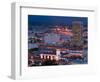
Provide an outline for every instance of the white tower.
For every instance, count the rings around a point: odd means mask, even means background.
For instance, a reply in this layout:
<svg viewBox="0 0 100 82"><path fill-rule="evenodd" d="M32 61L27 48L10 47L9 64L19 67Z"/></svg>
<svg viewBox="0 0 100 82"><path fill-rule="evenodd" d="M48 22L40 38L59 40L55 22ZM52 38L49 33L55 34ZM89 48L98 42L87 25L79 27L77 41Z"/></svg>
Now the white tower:
<svg viewBox="0 0 100 82"><path fill-rule="evenodd" d="M59 60L61 57L60 50L58 49L56 49L56 52L57 58L55 59Z"/></svg>

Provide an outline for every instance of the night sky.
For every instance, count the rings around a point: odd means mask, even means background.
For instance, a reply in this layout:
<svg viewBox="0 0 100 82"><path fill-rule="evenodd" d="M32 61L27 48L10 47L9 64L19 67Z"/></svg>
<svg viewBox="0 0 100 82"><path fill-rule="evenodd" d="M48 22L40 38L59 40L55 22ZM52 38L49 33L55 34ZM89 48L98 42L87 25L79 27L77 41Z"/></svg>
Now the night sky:
<svg viewBox="0 0 100 82"><path fill-rule="evenodd" d="M83 25L87 25L88 19L87 17L71 17L65 16L67 17L61 16L49 16L35 15L28 15L28 24L31 25L40 25L44 24L45 25L50 25L48 24L53 25L68 25L66 24L71 25L73 21L79 21L83 23Z"/></svg>

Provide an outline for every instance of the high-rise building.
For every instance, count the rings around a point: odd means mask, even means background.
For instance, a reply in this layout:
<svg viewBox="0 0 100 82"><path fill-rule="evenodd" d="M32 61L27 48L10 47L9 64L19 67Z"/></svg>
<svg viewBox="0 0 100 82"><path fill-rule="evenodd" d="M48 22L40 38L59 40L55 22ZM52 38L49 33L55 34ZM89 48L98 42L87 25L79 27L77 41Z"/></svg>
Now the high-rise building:
<svg viewBox="0 0 100 82"><path fill-rule="evenodd" d="M83 26L81 22L77 21L76 21L72 23L72 28L73 36L72 41L72 45L78 46L82 46L83 41L82 40L82 30Z"/></svg>

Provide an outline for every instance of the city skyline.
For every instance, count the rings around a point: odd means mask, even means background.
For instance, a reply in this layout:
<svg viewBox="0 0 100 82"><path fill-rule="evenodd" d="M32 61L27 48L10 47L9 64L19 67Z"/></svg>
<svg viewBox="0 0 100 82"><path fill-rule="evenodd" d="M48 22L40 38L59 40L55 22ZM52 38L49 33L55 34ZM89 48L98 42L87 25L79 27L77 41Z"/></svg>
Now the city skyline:
<svg viewBox="0 0 100 82"><path fill-rule="evenodd" d="M28 65L29 67L34 66L40 66L63 65L81 64L87 64L88 62L88 56L87 52L88 48L88 29L88 18L86 17L80 17L62 16L52 16L28 15Z"/></svg>

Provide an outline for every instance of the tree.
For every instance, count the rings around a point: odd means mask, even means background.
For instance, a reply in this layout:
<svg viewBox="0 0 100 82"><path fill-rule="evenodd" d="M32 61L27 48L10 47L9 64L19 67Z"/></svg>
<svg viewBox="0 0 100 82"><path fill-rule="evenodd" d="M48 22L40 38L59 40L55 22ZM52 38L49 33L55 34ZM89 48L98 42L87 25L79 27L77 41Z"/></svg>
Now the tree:
<svg viewBox="0 0 100 82"><path fill-rule="evenodd" d="M44 65L57 65L57 64L56 60L50 60L48 59L44 61L43 64Z"/></svg>

